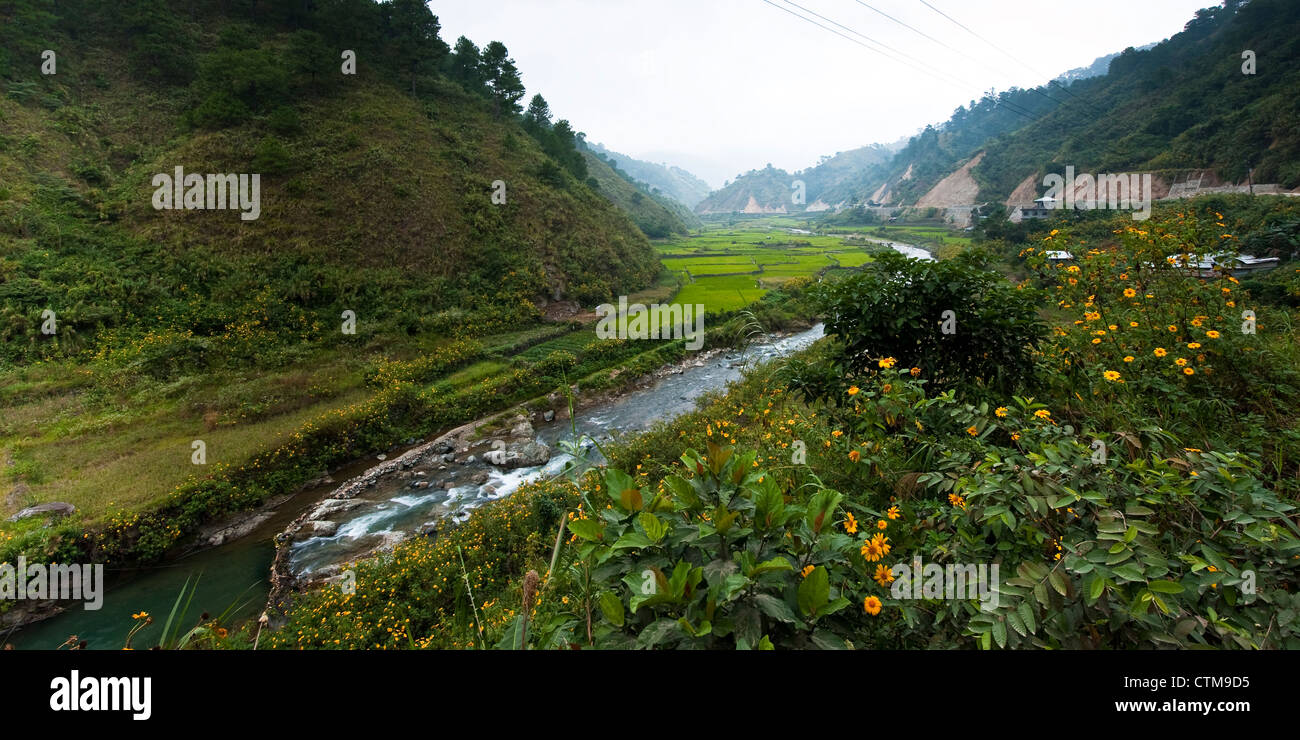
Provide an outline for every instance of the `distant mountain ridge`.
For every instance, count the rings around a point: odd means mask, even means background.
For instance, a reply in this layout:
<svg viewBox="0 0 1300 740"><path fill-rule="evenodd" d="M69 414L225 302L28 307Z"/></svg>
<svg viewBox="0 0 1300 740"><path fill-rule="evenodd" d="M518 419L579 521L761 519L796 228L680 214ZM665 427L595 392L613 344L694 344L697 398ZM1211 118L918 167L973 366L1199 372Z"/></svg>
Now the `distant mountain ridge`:
<svg viewBox="0 0 1300 740"><path fill-rule="evenodd" d="M587 143L587 148L612 160L619 169L636 180L683 204L688 208L693 208L713 190L708 184L684 168L666 164L660 164L644 161L609 149L600 144Z"/></svg>
<svg viewBox="0 0 1300 740"><path fill-rule="evenodd" d="M749 172L698 204L697 213L797 213L858 206L878 209L877 218L901 207L934 208L956 225L969 224L973 209L982 204L1014 207L1042 194L1042 175L1073 166L1078 173L1152 172L1155 197L1180 196L1209 188L1258 192L1300 191L1300 99L1293 93L1300 85L1300 4L1290 0L1228 0L1223 6L1199 10L1181 32L1162 42L1108 56L1057 77L1065 83L993 93L958 109L946 122L924 128L887 162L865 157L858 168L835 173L833 186L808 175L826 164L804 171L809 193L803 205L791 199L792 181L800 177L770 167ZM1259 50L1259 73L1243 70L1242 50Z"/></svg>
<svg viewBox="0 0 1300 740"><path fill-rule="evenodd" d="M864 195L864 179L879 171L891 160L894 150L890 147L875 144L823 157L819 164L792 174L770 165L761 170L752 170L711 194L695 207L700 215L726 213L786 213L828 210L854 201Z"/></svg>

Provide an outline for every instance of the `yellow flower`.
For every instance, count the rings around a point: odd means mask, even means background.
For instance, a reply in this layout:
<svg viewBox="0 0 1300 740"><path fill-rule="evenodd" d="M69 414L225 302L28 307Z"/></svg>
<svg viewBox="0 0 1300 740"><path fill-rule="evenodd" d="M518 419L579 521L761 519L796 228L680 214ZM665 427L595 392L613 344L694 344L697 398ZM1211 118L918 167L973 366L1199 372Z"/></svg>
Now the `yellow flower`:
<svg viewBox="0 0 1300 740"><path fill-rule="evenodd" d="M1034 414L1037 418L1047 420L1045 419L1050 419L1051 412L1045 409L1041 409L1034 412Z"/></svg>
<svg viewBox="0 0 1300 740"><path fill-rule="evenodd" d="M968 427L966 431L969 435L973 436L977 436L978 432L977 428L973 425Z"/></svg>
<svg viewBox="0 0 1300 740"><path fill-rule="evenodd" d="M864 603L864 610L870 615L874 616L879 614L882 607L882 603L879 598L873 595L865 598Z"/></svg>
<svg viewBox="0 0 1300 740"><path fill-rule="evenodd" d="M914 377L920 376L921 370L919 367L914 367L910 369L910 374Z"/></svg>
<svg viewBox="0 0 1300 740"><path fill-rule="evenodd" d="M892 569L883 564L878 564L874 573L873 578L881 587L885 587L894 581L895 577L892 573Z"/></svg>
<svg viewBox="0 0 1300 740"><path fill-rule="evenodd" d="M848 394L851 396L855 395L861 390L855 385L848 388Z"/></svg>
<svg viewBox="0 0 1300 740"><path fill-rule="evenodd" d="M1119 380L1121 376L1117 371L1108 370L1103 373L1105 379L1109 381L1114 382Z"/></svg>
<svg viewBox="0 0 1300 740"><path fill-rule="evenodd" d="M848 455L849 459L856 464L860 459L861 456L859 450L851 450Z"/></svg>
<svg viewBox="0 0 1300 740"><path fill-rule="evenodd" d="M1165 357L1168 351L1163 348L1159 347L1152 351L1158 357Z"/></svg>
<svg viewBox="0 0 1300 740"><path fill-rule="evenodd" d="M883 555L888 555L891 549L891 545L888 544L888 537L880 533L877 533L872 537L871 544L877 547Z"/></svg>
<svg viewBox="0 0 1300 740"><path fill-rule="evenodd" d="M833 431L832 432L832 437L837 438L841 437L844 433L840 430L835 430Z"/></svg>
<svg viewBox="0 0 1300 740"><path fill-rule="evenodd" d="M998 407L995 411L995 415L1000 418L1004 418L1008 415L1008 411L1006 407Z"/></svg>
<svg viewBox="0 0 1300 740"><path fill-rule="evenodd" d="M1132 298L1136 296L1136 291L1131 288L1127 288L1123 291L1124 297Z"/></svg>
<svg viewBox="0 0 1300 740"><path fill-rule="evenodd" d="M1135 358L1133 356L1129 355L1124 357L1123 360L1125 363L1129 363L1133 362Z"/></svg>
<svg viewBox="0 0 1300 740"><path fill-rule="evenodd" d="M1221 334L1215 330L1210 330L1206 332L1207 338L1215 339L1220 338Z"/></svg>
<svg viewBox="0 0 1300 740"><path fill-rule="evenodd" d="M861 555L869 562L875 562L880 560L884 555L874 542L870 541L863 544L860 549Z"/></svg>
<svg viewBox="0 0 1300 740"><path fill-rule="evenodd" d="M879 519L877 523L877 528L882 531L886 529L888 525L887 521L883 519Z"/></svg>
<svg viewBox="0 0 1300 740"><path fill-rule="evenodd" d="M1190 349L1199 349L1202 345L1198 342L1191 342L1186 346Z"/></svg>
<svg viewBox="0 0 1300 740"><path fill-rule="evenodd" d="M1177 326L1172 324L1167 326L1168 331L1172 332L1176 332L1177 330Z"/></svg>
<svg viewBox="0 0 1300 740"><path fill-rule="evenodd" d="M804 568L801 572L802 577L806 578L809 575L815 570L815 566L810 564Z"/></svg>
<svg viewBox="0 0 1300 740"><path fill-rule="evenodd" d="M857 521L851 512L848 512L846 521L844 523L845 530L850 534L855 534L858 529L858 525Z"/></svg>
<svg viewBox="0 0 1300 740"><path fill-rule="evenodd" d="M1195 374L1195 370L1190 367L1186 367L1182 370L1184 374L1189 376Z"/></svg>
<svg viewBox="0 0 1300 740"><path fill-rule="evenodd" d="M894 520L898 519L901 515L899 508L896 506L892 506L886 511L886 515L889 519Z"/></svg>
<svg viewBox="0 0 1300 740"><path fill-rule="evenodd" d="M887 357L879 360L877 365L881 368L886 369L892 368L897 362L895 358L891 357Z"/></svg>

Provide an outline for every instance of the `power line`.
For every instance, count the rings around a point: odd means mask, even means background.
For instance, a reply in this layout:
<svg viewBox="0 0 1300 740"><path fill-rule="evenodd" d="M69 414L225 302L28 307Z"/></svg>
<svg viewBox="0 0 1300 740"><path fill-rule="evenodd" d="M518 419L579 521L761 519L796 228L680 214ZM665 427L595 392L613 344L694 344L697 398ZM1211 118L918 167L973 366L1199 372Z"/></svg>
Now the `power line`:
<svg viewBox="0 0 1300 740"><path fill-rule="evenodd" d="M766 3L800 19L832 33L898 63L908 66L906 63L837 30L824 25L811 18L802 15L769 0L761 0ZM849 31L888 49L889 47L867 36L794 3L789 0L783 0L791 5ZM938 80L947 84L964 88L971 83L954 83L953 80L923 68L919 70ZM1032 121L1037 119L1033 115L1019 110L1011 105L1006 105L1007 109Z"/></svg>
<svg viewBox="0 0 1300 740"><path fill-rule="evenodd" d="M887 45L855 30L817 13L790 0L783 0L788 4L863 38L909 60L919 66L927 69L939 75L944 75L967 87L975 87L974 84L955 76L948 75L930 65L925 62Z"/></svg>
<svg viewBox="0 0 1300 740"><path fill-rule="evenodd" d="M925 0L919 0L923 5L951 22L1013 61L1039 76L1046 76L1045 74L1006 51L999 46L929 3ZM1063 86L1058 85L1059 89L1074 97L1073 93ZM1048 86L1052 84L1053 80L1049 79ZM1046 97L1046 93L1039 92ZM1039 90L1036 86L1033 90ZM1060 105L1062 101L1056 101Z"/></svg>

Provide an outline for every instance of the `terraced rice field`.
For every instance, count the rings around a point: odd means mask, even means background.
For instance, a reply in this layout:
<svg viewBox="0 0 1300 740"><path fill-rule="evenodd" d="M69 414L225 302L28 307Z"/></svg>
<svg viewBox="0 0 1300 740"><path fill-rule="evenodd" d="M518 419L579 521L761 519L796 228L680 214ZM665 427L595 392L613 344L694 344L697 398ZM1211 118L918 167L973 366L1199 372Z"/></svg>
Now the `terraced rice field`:
<svg viewBox="0 0 1300 740"><path fill-rule="evenodd" d="M872 259L861 244L852 244L839 237L794 234L785 229L756 225L743 228L722 227L696 235L675 239L658 246L665 269L682 281L674 303L703 305L707 313L729 312L743 308L786 281L801 277L813 278L831 269L860 267Z"/></svg>

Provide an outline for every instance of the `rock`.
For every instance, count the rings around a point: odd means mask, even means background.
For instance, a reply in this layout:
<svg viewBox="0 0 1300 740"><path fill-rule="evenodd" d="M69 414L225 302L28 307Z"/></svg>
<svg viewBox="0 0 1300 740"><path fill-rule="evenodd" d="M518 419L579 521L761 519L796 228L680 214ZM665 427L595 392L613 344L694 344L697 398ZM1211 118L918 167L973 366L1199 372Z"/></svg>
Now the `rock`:
<svg viewBox="0 0 1300 740"><path fill-rule="evenodd" d="M531 438L535 435L535 431L530 422L525 418L521 418L512 428L510 432L511 437L522 439L525 438Z"/></svg>
<svg viewBox="0 0 1300 740"><path fill-rule="evenodd" d="M546 422L552 422L555 418L555 410L548 410L543 413L543 420Z"/></svg>
<svg viewBox="0 0 1300 740"><path fill-rule="evenodd" d="M299 541L316 537L330 537L335 535L339 527L338 522L324 520L306 522L295 534L295 540Z"/></svg>
<svg viewBox="0 0 1300 740"><path fill-rule="evenodd" d="M448 466L445 464L441 464L438 468L439 471L444 471L448 469Z"/></svg>
<svg viewBox="0 0 1300 740"><path fill-rule="evenodd" d="M505 450L495 449L484 453L483 458L487 463L498 466L505 466L518 456Z"/></svg>
<svg viewBox="0 0 1300 740"><path fill-rule="evenodd" d="M312 520L318 520L336 513L350 510L359 506L363 505L364 501L356 499L325 499L319 502L308 518Z"/></svg>
<svg viewBox="0 0 1300 740"><path fill-rule="evenodd" d="M545 464L550 460L551 450L546 444L536 440L532 440L521 446L516 450L517 456L512 462L511 467L537 467Z"/></svg>
<svg viewBox="0 0 1300 740"><path fill-rule="evenodd" d="M451 463L455 462L455 454L450 452L443 454L441 459L443 463Z"/></svg>
<svg viewBox="0 0 1300 740"><path fill-rule="evenodd" d="M490 496L494 495L497 491L496 487L491 485L483 486L482 491L483 495Z"/></svg>
<svg viewBox="0 0 1300 740"><path fill-rule="evenodd" d="M411 488L416 489L421 489L429 487L429 482L421 480L419 481L415 481L411 483Z"/></svg>
<svg viewBox="0 0 1300 740"><path fill-rule="evenodd" d="M476 474L469 479L474 485L482 485L488 481L490 477L488 473L484 471Z"/></svg>
<svg viewBox="0 0 1300 740"><path fill-rule="evenodd" d="M471 464L475 463L477 459L475 455L469 455L464 461L465 464Z"/></svg>
<svg viewBox="0 0 1300 740"><path fill-rule="evenodd" d="M409 533L397 531L382 532L380 535L381 544L376 548L375 552L388 552L410 537Z"/></svg>
<svg viewBox="0 0 1300 740"><path fill-rule="evenodd" d="M387 459L387 455L382 453L376 455L376 458L381 461L383 461Z"/></svg>
<svg viewBox="0 0 1300 740"><path fill-rule="evenodd" d="M454 452L454 447L450 442L443 440L434 445L433 450L436 454L441 454L445 455Z"/></svg>
<svg viewBox="0 0 1300 740"><path fill-rule="evenodd" d="M207 544L211 546L217 546L247 535L272 516L272 512L266 511L244 518L236 523L213 532L206 537Z"/></svg>
<svg viewBox="0 0 1300 740"><path fill-rule="evenodd" d="M72 504L61 502L49 502L25 508L10 517L7 521L14 522L35 516L48 515L57 518L68 516L74 513L77 509Z"/></svg>

